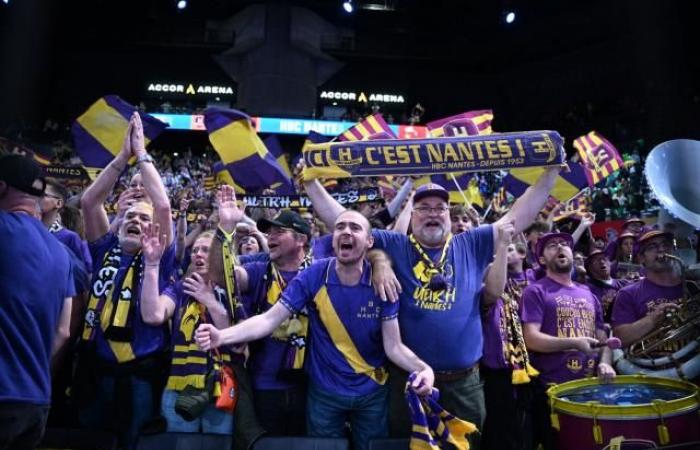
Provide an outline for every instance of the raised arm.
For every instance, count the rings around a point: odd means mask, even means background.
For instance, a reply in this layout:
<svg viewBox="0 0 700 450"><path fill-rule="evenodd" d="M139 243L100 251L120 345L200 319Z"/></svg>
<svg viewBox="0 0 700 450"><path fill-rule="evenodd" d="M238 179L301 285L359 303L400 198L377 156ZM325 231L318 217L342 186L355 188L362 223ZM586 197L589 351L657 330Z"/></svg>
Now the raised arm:
<svg viewBox="0 0 700 450"><path fill-rule="evenodd" d="M309 181L304 181L303 185L306 193L313 205L315 212L329 230L333 229L335 220L335 219L346 209L330 195L317 179Z"/></svg>
<svg viewBox="0 0 700 450"><path fill-rule="evenodd" d="M485 279L483 294L483 305L489 305L495 302L498 298L502 296L505 287L507 276L507 257L508 247L511 242L513 233L513 224L509 222L497 222L494 226L494 231L498 236L496 243L496 252L494 260L489 269Z"/></svg>
<svg viewBox="0 0 700 450"><path fill-rule="evenodd" d="M126 167L132 154L131 149L131 138L132 124L130 121L126 134L122 148L120 152L100 173L95 180L84 192L81 197L80 203L84 219L85 237L88 242L94 241L106 234L109 229L109 220L106 212L104 208L104 204L107 198L113 189L119 177Z"/></svg>
<svg viewBox="0 0 700 450"><path fill-rule="evenodd" d="M191 200L184 195L180 200L179 204L178 217L176 225L176 260L181 262L184 258L186 249L187 225L187 212L190 201Z"/></svg>
<svg viewBox="0 0 700 450"><path fill-rule="evenodd" d="M208 350L222 346L236 344L253 341L269 335L285 320L291 316L291 312L279 302L263 314L257 315L234 326L223 330L219 330L211 324L203 324L198 327L195 334L195 338L198 345L204 350Z"/></svg>
<svg viewBox="0 0 700 450"><path fill-rule="evenodd" d="M394 223L392 230L404 234L408 234L408 230L410 223L413 204L413 193L411 193L409 197L406 201L404 206Z"/></svg>
<svg viewBox="0 0 700 450"><path fill-rule="evenodd" d="M391 218L395 218L399 214L402 209L404 202L412 192L413 184L413 180L411 177L407 177L405 181L397 193L391 201L387 206L387 209Z"/></svg>
<svg viewBox="0 0 700 450"><path fill-rule="evenodd" d="M581 220L578 226L572 234L574 244L578 243L582 235L588 230L589 230L593 223L595 223L595 214L587 213Z"/></svg>
<svg viewBox="0 0 700 450"><path fill-rule="evenodd" d="M522 231L533 222L544 205L553 187L561 167L557 166L546 168L544 172L535 184L528 188L517 200L506 214L497 222L514 222L514 232L518 233ZM494 233L494 239L496 238Z"/></svg>
<svg viewBox="0 0 700 450"><path fill-rule="evenodd" d="M136 111L132 116L131 121L132 125L131 142L132 150L137 159L137 163L143 180L143 184L153 203L154 213L154 221L160 224L162 232L166 235L166 246L169 246L173 240L173 233L171 209L170 202L165 187L152 159L148 154L145 147L145 140L142 123L139 115Z"/></svg>
<svg viewBox="0 0 700 450"><path fill-rule="evenodd" d="M399 328L398 319L386 320L382 322L382 332L383 346L388 358L394 363L403 369L409 372L418 372L412 386L419 395L426 395L431 393L434 382L434 374L430 366L424 362L402 342Z"/></svg>
<svg viewBox="0 0 700 450"><path fill-rule="evenodd" d="M173 316L175 308L175 303L168 295L159 295L159 266L161 258L165 248L166 236L160 233L160 225L156 223L146 225L142 237L142 249L144 260L144 270L141 293L140 312L142 319L146 324L154 326L163 324Z"/></svg>

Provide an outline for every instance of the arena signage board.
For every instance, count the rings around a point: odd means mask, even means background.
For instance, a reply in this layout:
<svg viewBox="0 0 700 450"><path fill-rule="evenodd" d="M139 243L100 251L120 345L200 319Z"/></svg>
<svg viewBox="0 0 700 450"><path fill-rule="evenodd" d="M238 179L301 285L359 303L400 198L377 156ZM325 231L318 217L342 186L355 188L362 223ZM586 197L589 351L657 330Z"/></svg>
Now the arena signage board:
<svg viewBox="0 0 700 450"><path fill-rule="evenodd" d="M320 100L333 101L339 101L365 103L392 103L401 104L405 103L405 99L403 95L399 94L375 93L370 93L368 94L363 91L337 91L323 90L319 95Z"/></svg>

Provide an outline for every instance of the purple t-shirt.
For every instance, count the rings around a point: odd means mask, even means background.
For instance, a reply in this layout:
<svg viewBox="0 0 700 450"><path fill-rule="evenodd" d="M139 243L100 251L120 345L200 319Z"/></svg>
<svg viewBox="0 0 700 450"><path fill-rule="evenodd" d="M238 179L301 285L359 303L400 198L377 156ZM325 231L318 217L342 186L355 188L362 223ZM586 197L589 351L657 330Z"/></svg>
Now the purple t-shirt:
<svg viewBox="0 0 700 450"><path fill-rule="evenodd" d="M611 319L613 304L618 291L629 284L630 280L615 279L611 279L609 283L605 281L591 279L589 278L586 284L594 295L597 297L603 310L604 318L604 323L610 323Z"/></svg>
<svg viewBox="0 0 700 450"><path fill-rule="evenodd" d="M524 323L541 323L540 331L551 336L568 338L575 337L586 337L596 338L596 330L603 330L604 326L601 306L597 299L586 286L575 283L571 286L565 286L546 276L524 289L521 307L521 318ZM541 383L560 383L593 375L598 357L574 350L547 353L530 352L532 365L540 372Z"/></svg>
<svg viewBox="0 0 700 450"><path fill-rule="evenodd" d="M251 343L250 348L251 353L249 364L253 387L257 390L275 390L286 389L294 385L291 381L280 379L280 375L287 352L288 342L269 336ZM274 306L266 301L268 280L266 280L268 262L259 261L248 263L243 266L248 275L248 292L244 294L243 302L250 316L263 313ZM297 275L298 271L290 272L280 271L281 276L287 284Z"/></svg>
<svg viewBox="0 0 700 450"><path fill-rule="evenodd" d="M661 286L651 282L647 277L641 280L623 288L618 293L613 305L612 316L612 327L632 323L646 316L655 305L665 303L672 303L677 304L683 297L683 288L682 284L670 287Z"/></svg>
<svg viewBox="0 0 700 450"><path fill-rule="evenodd" d="M504 312L503 299L499 298L496 302L492 304L482 316L482 323L484 344L481 364L492 369L507 369L511 368L509 363L505 359L504 349L507 345L506 318ZM530 268L527 271L518 273L508 272L508 280L516 284L519 289L523 289L530 283L534 282L534 273ZM514 311L516 315L515 319L519 320L518 310ZM515 300L520 301L520 297Z"/></svg>

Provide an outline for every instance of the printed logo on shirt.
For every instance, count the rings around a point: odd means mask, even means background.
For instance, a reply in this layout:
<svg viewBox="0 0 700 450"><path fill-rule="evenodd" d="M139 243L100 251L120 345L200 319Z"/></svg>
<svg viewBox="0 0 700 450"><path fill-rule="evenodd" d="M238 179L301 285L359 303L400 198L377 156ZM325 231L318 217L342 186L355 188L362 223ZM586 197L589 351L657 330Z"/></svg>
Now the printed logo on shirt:
<svg viewBox="0 0 700 450"><path fill-rule="evenodd" d="M360 307L360 311L357 313L356 317L362 319L375 319L373 320L380 319L381 307L372 300L367 302L367 305Z"/></svg>
<svg viewBox="0 0 700 450"><path fill-rule="evenodd" d="M569 358L567 361L566 365L567 369L573 373L577 373L581 371L583 367L582 363L580 358Z"/></svg>
<svg viewBox="0 0 700 450"><path fill-rule="evenodd" d="M442 273L447 285L446 289L438 290L434 290L430 288L432 276L427 271L419 274L416 273L416 268L414 268L414 274L421 285L415 288L413 295L414 302L420 309L438 311L446 311L451 310L455 302L456 292L453 281L454 273L453 266L448 262L446 262Z"/></svg>
<svg viewBox="0 0 700 450"><path fill-rule="evenodd" d="M576 337L595 337L595 310L593 305L585 298L573 298L567 295L561 295L555 298L557 305L556 311L557 327L557 337L563 337L567 338Z"/></svg>

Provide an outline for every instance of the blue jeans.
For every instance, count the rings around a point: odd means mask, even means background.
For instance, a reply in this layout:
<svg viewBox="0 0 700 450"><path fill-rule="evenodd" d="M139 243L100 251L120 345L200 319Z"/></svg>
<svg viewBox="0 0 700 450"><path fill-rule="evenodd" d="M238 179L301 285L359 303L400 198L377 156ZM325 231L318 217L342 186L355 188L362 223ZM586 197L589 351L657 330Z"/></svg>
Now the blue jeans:
<svg viewBox="0 0 700 450"><path fill-rule="evenodd" d="M97 390L89 403L79 411L79 420L82 425L102 429L110 429L119 420L114 416L119 413L119 409L116 405L115 392L115 377L104 375L98 378ZM151 384L147 381L135 376L130 376L131 392L131 404L130 419L124 430L117 430L120 446L131 448L135 445L140 429L145 423L155 415L153 400L153 392Z"/></svg>
<svg viewBox="0 0 700 450"><path fill-rule="evenodd" d="M381 386L374 392L368 395L353 397L339 395L323 390L311 383L308 391L307 410L306 414L308 434L313 437L330 437L341 438L345 436L344 431L346 420L350 422L353 442L355 450L366 450L371 439L388 437L388 410L389 390L387 386Z"/></svg>
<svg viewBox="0 0 700 450"><path fill-rule="evenodd" d="M233 416L216 408L214 403L209 404L201 416L192 421L187 421L175 411L175 405L179 392L166 389L163 393L161 405L161 415L167 420L167 431L172 432L195 433L222 434L229 435L233 434Z"/></svg>

